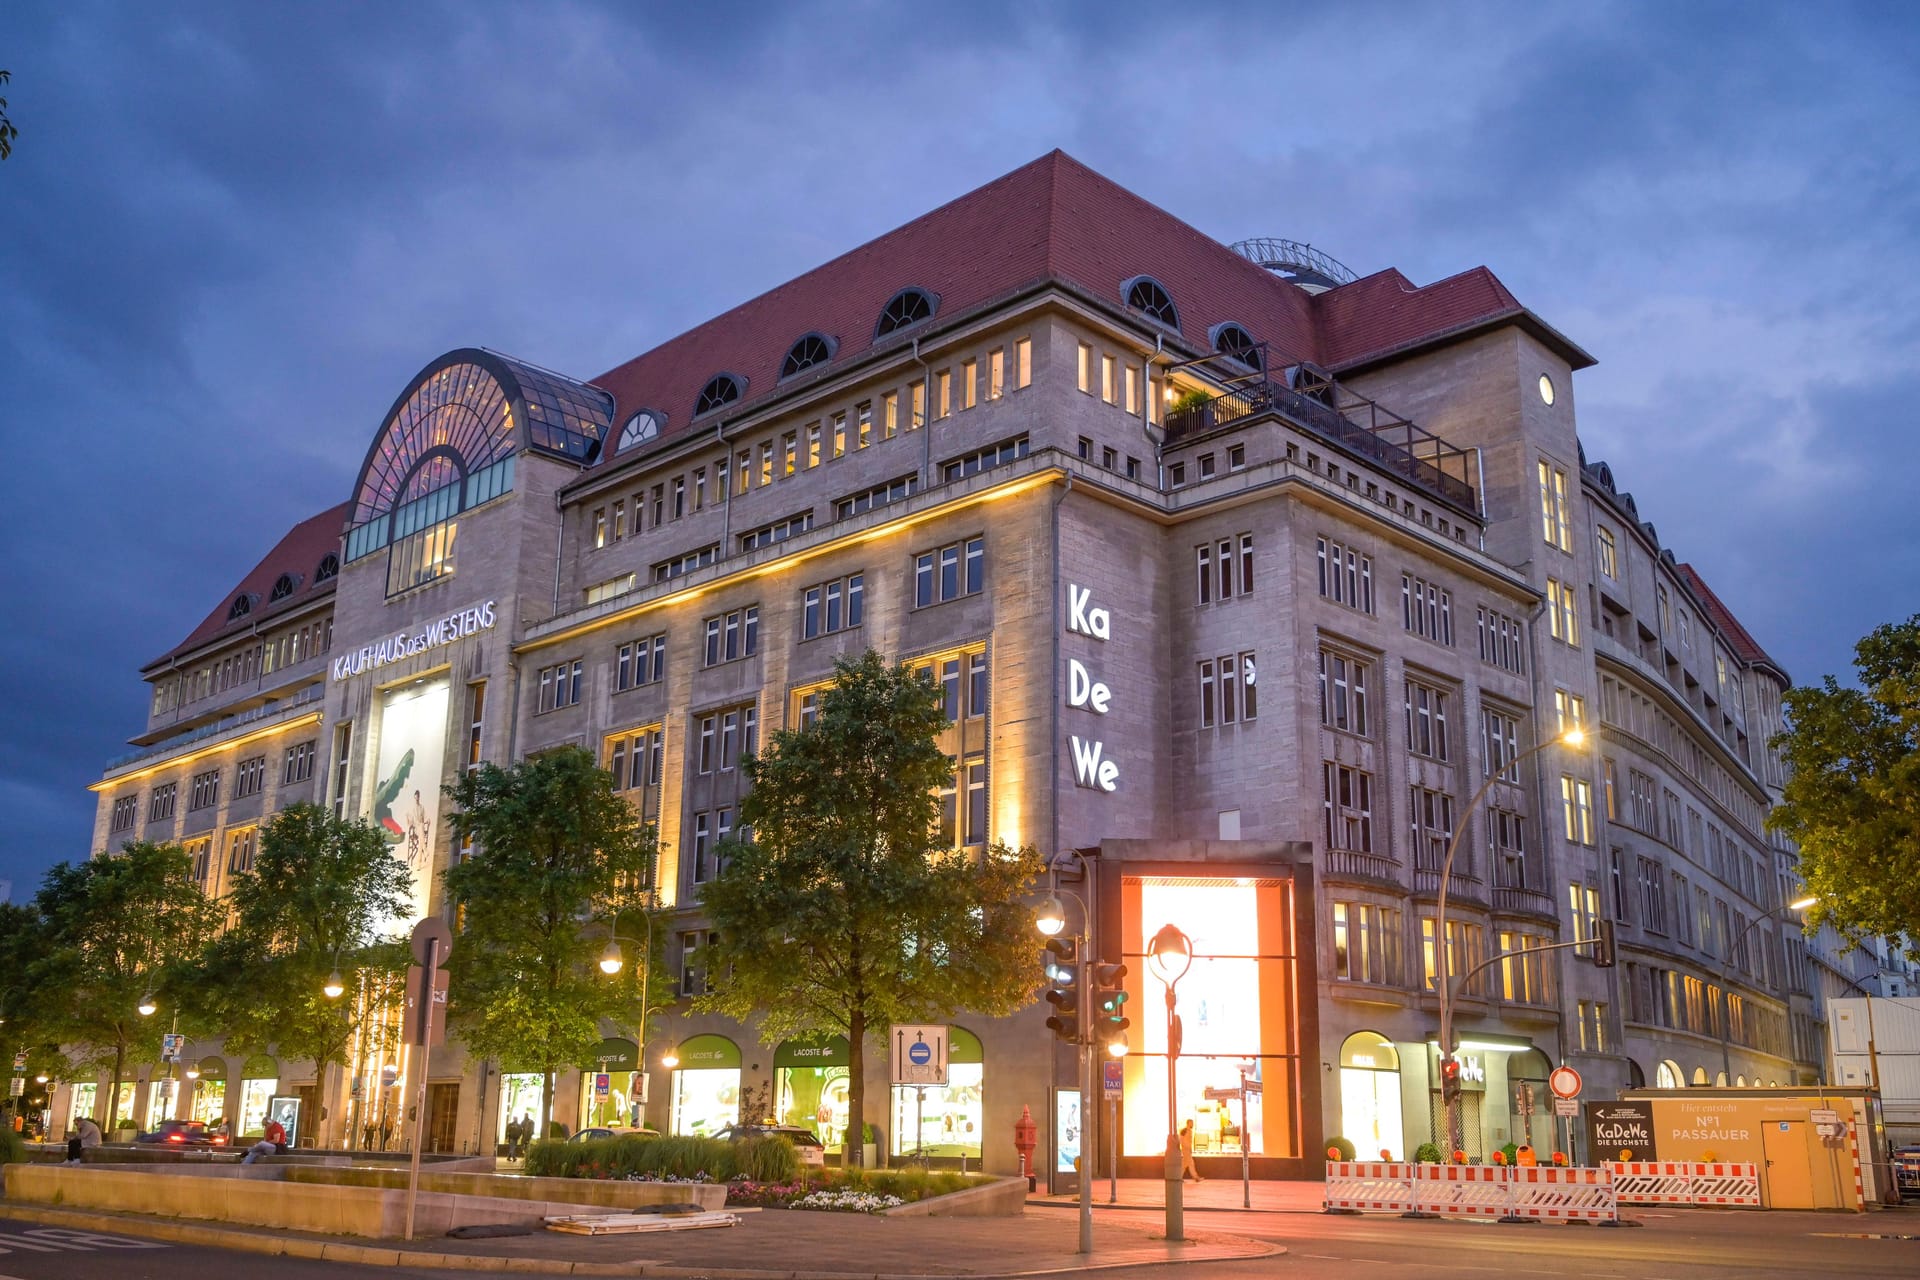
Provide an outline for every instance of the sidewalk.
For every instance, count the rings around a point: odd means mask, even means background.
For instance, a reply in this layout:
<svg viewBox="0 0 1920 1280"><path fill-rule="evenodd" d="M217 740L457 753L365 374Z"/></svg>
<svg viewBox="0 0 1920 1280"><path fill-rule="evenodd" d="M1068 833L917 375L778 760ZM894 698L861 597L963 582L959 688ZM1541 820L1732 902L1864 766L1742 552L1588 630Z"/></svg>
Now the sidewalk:
<svg viewBox="0 0 1920 1280"><path fill-rule="evenodd" d="M1184 1207L1187 1212L1204 1211L1323 1213L1325 1185L1322 1181L1253 1180L1250 1185L1250 1206L1243 1205L1243 1183L1238 1179L1208 1178L1201 1182L1184 1182ZM1094 1208L1164 1209L1164 1180L1120 1179L1117 1185L1117 1202L1109 1203L1109 1180L1100 1177L1092 1185ZM1075 1208L1078 1203L1077 1193L1050 1197L1043 1192L1028 1196L1028 1206Z"/></svg>
<svg viewBox="0 0 1920 1280"><path fill-rule="evenodd" d="M542 1231L526 1236L470 1240L427 1238L408 1243L280 1232L177 1219L17 1205L0 1200L0 1217L250 1252L379 1265L539 1274L727 1278L738 1280L928 1280L932 1277L1032 1276L1183 1263L1259 1258L1285 1253L1281 1246L1204 1230L1189 1230L1189 1240L1175 1246L1155 1239L1151 1228L1096 1219L1093 1254L1078 1255L1075 1214L1032 1211L1019 1218L890 1218L853 1214L775 1210L742 1212L739 1227L638 1235L587 1237Z"/></svg>

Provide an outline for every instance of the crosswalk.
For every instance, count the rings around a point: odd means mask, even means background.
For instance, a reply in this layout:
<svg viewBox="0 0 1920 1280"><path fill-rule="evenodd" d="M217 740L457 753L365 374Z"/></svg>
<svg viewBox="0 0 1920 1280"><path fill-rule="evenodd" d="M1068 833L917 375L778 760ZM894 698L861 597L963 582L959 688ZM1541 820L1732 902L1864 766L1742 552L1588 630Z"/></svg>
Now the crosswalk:
<svg viewBox="0 0 1920 1280"><path fill-rule="evenodd" d="M162 1243L102 1233L52 1227L40 1227L0 1233L0 1254L56 1254L68 1252L163 1249L169 1247ZM0 1280L14 1280L8 1276L0 1275Z"/></svg>

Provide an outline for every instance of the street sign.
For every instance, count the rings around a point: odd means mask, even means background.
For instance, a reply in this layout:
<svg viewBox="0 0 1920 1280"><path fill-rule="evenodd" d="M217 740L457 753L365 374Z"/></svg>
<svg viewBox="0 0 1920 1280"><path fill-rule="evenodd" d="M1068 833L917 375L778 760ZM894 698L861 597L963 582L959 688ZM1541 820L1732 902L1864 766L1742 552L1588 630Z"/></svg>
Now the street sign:
<svg viewBox="0 0 1920 1280"><path fill-rule="evenodd" d="M1116 1101L1123 1099L1123 1061L1110 1059L1103 1062L1103 1100Z"/></svg>
<svg viewBox="0 0 1920 1280"><path fill-rule="evenodd" d="M183 1033L163 1033L162 1039L161 1062L172 1063L180 1061L186 1037Z"/></svg>
<svg viewBox="0 0 1920 1280"><path fill-rule="evenodd" d="M1585 1106L1588 1147L1594 1158L1652 1161L1658 1159L1652 1104L1645 1101L1607 1103L1589 1102Z"/></svg>
<svg viewBox="0 0 1920 1280"><path fill-rule="evenodd" d="M1573 1118L1578 1117L1580 1113L1580 1102L1574 1098L1555 1098L1554 1103L1554 1110L1556 1117Z"/></svg>
<svg viewBox="0 0 1920 1280"><path fill-rule="evenodd" d="M604 1072L594 1074L593 1094L598 1098L606 1098L610 1092L610 1075Z"/></svg>
<svg viewBox="0 0 1920 1280"><path fill-rule="evenodd" d="M28 1053L25 1051L19 1051L14 1055L13 1066L16 1071L23 1071L27 1065L28 1059Z"/></svg>
<svg viewBox="0 0 1920 1280"><path fill-rule="evenodd" d="M408 1042L417 1045L425 1044L438 1045L445 1042L446 1003L449 987L450 976L445 969L435 969L430 1017L423 1031L420 1015L420 991L426 969L413 965L408 971L405 999L406 1023Z"/></svg>
<svg viewBox="0 0 1920 1280"><path fill-rule="evenodd" d="M424 965L428 963L428 940L437 940L438 944L435 954L435 964L444 966L450 953L452 938L451 930L444 921L436 917L427 917L419 921L412 931L411 940L412 953L416 964Z"/></svg>
<svg viewBox="0 0 1920 1280"><path fill-rule="evenodd" d="M1839 1113L1835 1110L1829 1109L1812 1109L1809 1114L1809 1121L1817 1125L1838 1125L1840 1121Z"/></svg>
<svg viewBox="0 0 1920 1280"><path fill-rule="evenodd" d="M1242 1089L1235 1087L1216 1087L1208 1086L1203 1091L1204 1099L1218 1101L1231 1101L1240 1099L1242 1095Z"/></svg>
<svg viewBox="0 0 1920 1280"><path fill-rule="evenodd" d="M1577 1099L1582 1089L1582 1078L1575 1069L1563 1065L1553 1070L1550 1074L1548 1083L1551 1090L1558 1099Z"/></svg>
<svg viewBox="0 0 1920 1280"><path fill-rule="evenodd" d="M948 1081L948 1026L935 1024L919 1025L900 1024L892 1027L892 1083L896 1085L921 1086L945 1086Z"/></svg>
<svg viewBox="0 0 1920 1280"><path fill-rule="evenodd" d="M20 1097L24 1095L26 1082L24 1076L12 1076L9 1081L9 1096Z"/></svg>

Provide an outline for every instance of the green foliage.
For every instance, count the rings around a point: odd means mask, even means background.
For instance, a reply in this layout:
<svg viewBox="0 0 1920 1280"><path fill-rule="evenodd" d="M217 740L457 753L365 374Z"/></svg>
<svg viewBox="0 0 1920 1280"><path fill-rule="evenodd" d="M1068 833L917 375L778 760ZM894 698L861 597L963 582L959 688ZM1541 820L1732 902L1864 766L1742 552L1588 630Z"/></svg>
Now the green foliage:
<svg viewBox="0 0 1920 1280"><path fill-rule="evenodd" d="M739 828L752 834L721 845L722 871L704 890L702 904L720 936L708 972L727 976L695 1005L742 1020L757 1018L766 1041L840 1033L850 1041L850 1132L863 1131L865 1041L869 1028L941 1019L963 1009L993 1016L1008 1014L1034 998L1032 913L1023 901L1041 867L1032 850L950 851L939 840L937 789L952 779L954 766L935 741L947 723L939 692L928 679L869 650L857 659L836 661L835 681L820 694L818 716L808 726L775 732L764 754L743 763L754 786L742 803Z"/></svg>
<svg viewBox="0 0 1920 1280"><path fill-rule="evenodd" d="M596 964L611 932L637 938L645 926L655 855L655 836L588 751L570 746L504 769L488 764L465 774L448 789L459 809L451 818L457 838L474 841L475 853L445 873L448 895L464 914L464 928L450 959L449 1019L454 1030L476 1056L496 1058L507 1071L538 1071L544 1075L542 1115L551 1116L554 1073L586 1062L602 1037L602 1019L631 1025L640 1007L638 966L631 964L610 978Z"/></svg>
<svg viewBox="0 0 1920 1280"><path fill-rule="evenodd" d="M1342 1136L1335 1136L1328 1139L1328 1150L1333 1151L1338 1150L1338 1160L1350 1162L1356 1158L1356 1148L1350 1140Z"/></svg>
<svg viewBox="0 0 1920 1280"><path fill-rule="evenodd" d="M1518 1143L1510 1141L1500 1148L1506 1164L1511 1167L1517 1164Z"/></svg>
<svg viewBox="0 0 1920 1280"><path fill-rule="evenodd" d="M13 141L18 135L18 129L11 124L6 113L7 103L6 98L0 98L0 161L10 157ZM10 71L0 68L0 86L10 81Z"/></svg>
<svg viewBox="0 0 1920 1280"><path fill-rule="evenodd" d="M11 1163L27 1163L29 1158L27 1147L24 1138L9 1126L0 1129L0 1165Z"/></svg>
<svg viewBox="0 0 1920 1280"><path fill-rule="evenodd" d="M193 978L201 952L213 936L223 910L205 897L192 875L191 858L177 845L134 841L114 853L77 864L60 863L49 871L33 905L41 919L40 953L29 978L47 1037L72 1048L82 1065L111 1065L112 1082L99 1114L113 1116L127 1063L157 1059L161 1034L173 1020L145 1019L136 1010L143 996L151 994L169 1015L177 1011L184 1031L200 1023L202 1010Z"/></svg>
<svg viewBox="0 0 1920 1280"><path fill-rule="evenodd" d="M801 1163L796 1149L789 1139L775 1134L744 1138L736 1143L734 1154L736 1175L762 1182L790 1182L800 1177Z"/></svg>
<svg viewBox="0 0 1920 1280"><path fill-rule="evenodd" d="M882 1195L893 1195L910 1202L964 1190L980 1182L977 1177L952 1171L933 1171L918 1169L892 1169L878 1170L845 1169L831 1171L818 1185L823 1190L860 1190Z"/></svg>
<svg viewBox="0 0 1920 1280"><path fill-rule="evenodd" d="M411 914L412 874L388 849L378 830L363 822L345 820L318 806L296 803L263 825L253 867L235 875L227 902L233 917L228 930L206 951L202 987L224 1033L227 1053L251 1054L276 1048L282 1056L315 1060L323 1066L344 1061L362 1002L355 998L361 981L391 993L403 979L409 956L405 943L381 937L381 930ZM350 994L328 1000L321 988L337 967Z"/></svg>
<svg viewBox="0 0 1920 1280"><path fill-rule="evenodd" d="M1861 688L1842 688L1831 675L1818 687L1796 687L1785 696L1787 728L1773 740L1789 770L1782 801L1769 816L1768 826L1799 844L1800 872L1809 892L1819 897L1807 916L1809 930L1830 922L1853 940L1872 936L1920 938L1920 614L1902 623L1881 626L1860 641L1854 653Z"/></svg>
<svg viewBox="0 0 1920 1280"><path fill-rule="evenodd" d="M523 1171L529 1176L623 1179L631 1176L672 1177L691 1180L703 1174L718 1182L734 1177L737 1171L735 1145L718 1139L692 1137L625 1135L583 1142L537 1141L528 1150Z"/></svg>
<svg viewBox="0 0 1920 1280"><path fill-rule="evenodd" d="M1168 412L1179 413L1204 406L1212 401L1212 397L1207 392L1199 389L1190 389L1178 395Z"/></svg>
<svg viewBox="0 0 1920 1280"><path fill-rule="evenodd" d="M1435 1143L1430 1141L1421 1143L1415 1150L1412 1157L1415 1162L1424 1163L1441 1163L1443 1156L1441 1148Z"/></svg>

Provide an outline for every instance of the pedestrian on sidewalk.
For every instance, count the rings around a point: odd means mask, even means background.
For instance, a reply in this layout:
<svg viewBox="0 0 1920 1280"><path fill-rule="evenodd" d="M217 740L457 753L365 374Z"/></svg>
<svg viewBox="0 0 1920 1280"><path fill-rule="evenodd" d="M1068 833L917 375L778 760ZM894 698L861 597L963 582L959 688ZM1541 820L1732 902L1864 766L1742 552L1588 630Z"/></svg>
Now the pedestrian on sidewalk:
<svg viewBox="0 0 1920 1280"><path fill-rule="evenodd" d="M1190 1178L1196 1182L1205 1181L1198 1172L1193 1153L1194 1131L1194 1121L1189 1117L1180 1131L1179 1137L1182 1161L1182 1181Z"/></svg>

